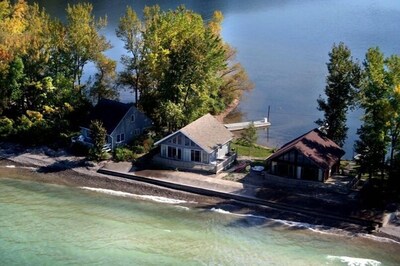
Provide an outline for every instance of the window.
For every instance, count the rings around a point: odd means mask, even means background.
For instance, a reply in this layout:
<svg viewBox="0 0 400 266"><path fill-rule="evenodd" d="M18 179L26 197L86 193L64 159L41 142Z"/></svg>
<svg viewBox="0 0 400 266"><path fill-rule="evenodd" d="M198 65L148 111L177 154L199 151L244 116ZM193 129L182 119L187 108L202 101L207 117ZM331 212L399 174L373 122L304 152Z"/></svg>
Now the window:
<svg viewBox="0 0 400 266"><path fill-rule="evenodd" d="M135 122L135 116L134 113L131 117L131 122Z"/></svg>
<svg viewBox="0 0 400 266"><path fill-rule="evenodd" d="M178 135L177 137L177 141L178 145L181 145L182 143L182 135Z"/></svg>
<svg viewBox="0 0 400 266"><path fill-rule="evenodd" d="M140 135L141 131L140 129L135 129L134 132L135 137L136 136Z"/></svg>
<svg viewBox="0 0 400 266"><path fill-rule="evenodd" d="M191 150L191 161L200 162L201 162L201 152L197 150Z"/></svg>
<svg viewBox="0 0 400 266"><path fill-rule="evenodd" d="M180 149L173 147L168 146L168 150L167 157L171 158L178 159L180 160L182 156L182 152L181 149Z"/></svg>
<svg viewBox="0 0 400 266"><path fill-rule="evenodd" d="M189 146L190 144L190 139L185 136L185 146Z"/></svg>
<svg viewBox="0 0 400 266"><path fill-rule="evenodd" d="M123 142L125 140L125 136L122 132L122 134L118 134L117 137L117 143Z"/></svg>

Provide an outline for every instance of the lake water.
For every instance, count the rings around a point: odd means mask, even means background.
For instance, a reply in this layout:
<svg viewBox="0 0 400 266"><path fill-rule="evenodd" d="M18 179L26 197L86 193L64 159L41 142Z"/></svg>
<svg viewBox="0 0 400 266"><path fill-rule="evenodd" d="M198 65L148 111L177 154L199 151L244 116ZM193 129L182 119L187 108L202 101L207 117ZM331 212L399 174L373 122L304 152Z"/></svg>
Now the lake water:
<svg viewBox="0 0 400 266"><path fill-rule="evenodd" d="M198 208L196 203L190 204L191 208L182 206L183 202L175 202L164 198L165 204L154 202L150 196L146 201L130 194L113 191L67 187L8 178L4 171L0 169L0 247L0 265L398 265L400 261L400 244L380 239L372 239L361 236L353 237L317 229L310 225L274 220L263 217L236 215L221 209L205 208Z"/></svg>
<svg viewBox="0 0 400 266"><path fill-rule="evenodd" d="M235 113L229 120L257 120L267 116L268 105L271 107L270 119L273 125L268 132L260 129L258 142L272 147L278 147L290 140L316 127L314 121L323 116L316 108L318 95L324 95L326 64L333 43L344 42L352 50L354 57L363 60L365 53L369 47L379 46L386 55L400 54L400 35L397 30L400 25L400 1L396 0L256 0L249 1L237 0L190 0L180 1L128 0L113 1L98 0L91 1L94 5L94 11L97 16L107 15L109 23L104 33L114 46L107 54L117 61L125 51L121 42L116 38L115 31L119 18L123 15L126 6L130 4L141 16L144 6L158 4L164 9L173 9L182 3L188 8L200 13L206 19L210 18L214 10L221 10L225 17L222 34L224 39L238 50L238 59L244 66L255 85L255 89L244 97ZM355 133L360 124L361 110L349 115L349 137L345 147L347 159L353 157L353 144L356 137ZM53 15L63 19L65 15L64 10L68 3L82 2L69 0L37 1ZM122 100L131 102L134 98L122 92ZM87 68L87 75L94 69Z"/></svg>

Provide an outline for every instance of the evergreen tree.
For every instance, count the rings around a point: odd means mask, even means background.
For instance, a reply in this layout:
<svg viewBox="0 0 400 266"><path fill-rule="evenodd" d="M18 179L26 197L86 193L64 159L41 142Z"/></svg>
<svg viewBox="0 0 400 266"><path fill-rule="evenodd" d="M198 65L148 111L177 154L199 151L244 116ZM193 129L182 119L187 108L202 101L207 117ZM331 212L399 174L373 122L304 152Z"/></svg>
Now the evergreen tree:
<svg viewBox="0 0 400 266"><path fill-rule="evenodd" d="M318 110L323 111L324 113L324 119L317 120L316 123L321 126L327 126L326 130L327 136L340 146L343 146L347 135L348 128L346 125L348 109L352 107L355 101L354 97L356 88L358 86L360 79L360 68L358 64L353 62L351 55L351 51L343 43L339 43L339 45L334 45L329 55L330 58L327 64L328 71L328 75L326 79L327 84L325 90L326 100L320 97L318 100Z"/></svg>
<svg viewBox="0 0 400 266"><path fill-rule="evenodd" d="M106 144L106 135L107 133L101 121L95 120L91 122L90 127L91 133L91 137L93 141L93 147L90 149L89 154L90 158L95 159L93 160L99 161L103 159L105 153L103 149L105 144Z"/></svg>

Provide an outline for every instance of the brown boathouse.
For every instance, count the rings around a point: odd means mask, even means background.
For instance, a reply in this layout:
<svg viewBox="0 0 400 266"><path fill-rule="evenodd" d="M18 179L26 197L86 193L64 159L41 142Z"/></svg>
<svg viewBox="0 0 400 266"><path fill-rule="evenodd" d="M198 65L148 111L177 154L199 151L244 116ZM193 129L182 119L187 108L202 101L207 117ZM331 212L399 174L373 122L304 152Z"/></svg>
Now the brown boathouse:
<svg viewBox="0 0 400 266"><path fill-rule="evenodd" d="M328 178L334 173L339 171L340 159L345 153L335 142L326 137L326 135L316 128L305 134L289 142L283 146L266 160L268 168L270 174L284 177L324 182Z"/></svg>

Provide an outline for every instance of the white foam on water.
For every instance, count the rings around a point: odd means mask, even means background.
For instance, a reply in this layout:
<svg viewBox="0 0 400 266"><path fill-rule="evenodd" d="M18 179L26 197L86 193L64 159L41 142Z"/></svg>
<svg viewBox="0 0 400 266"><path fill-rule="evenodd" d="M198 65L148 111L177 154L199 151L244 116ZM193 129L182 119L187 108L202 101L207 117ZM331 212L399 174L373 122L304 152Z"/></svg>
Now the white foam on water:
<svg viewBox="0 0 400 266"><path fill-rule="evenodd" d="M400 242L397 241L389 238L377 236L370 234L358 234L357 236L370 239L376 241L380 242L391 243L400 244Z"/></svg>
<svg viewBox="0 0 400 266"><path fill-rule="evenodd" d="M168 232L173 232L170 230L166 229L163 231Z"/></svg>
<svg viewBox="0 0 400 266"><path fill-rule="evenodd" d="M245 217L249 217L265 219L270 219L268 218L263 216L259 216L250 214L246 214L234 213L224 210L220 208L211 208L211 211L223 214L227 214L236 216Z"/></svg>
<svg viewBox="0 0 400 266"><path fill-rule="evenodd" d="M177 204L188 203L187 201L183 200L174 199L170 198L157 196L147 195L141 195L130 193L125 192L106 189L99 188L85 187L79 187L82 189L93 191L110 195L122 197L126 197L149 200L160 203L171 204Z"/></svg>
<svg viewBox="0 0 400 266"><path fill-rule="evenodd" d="M218 208L212 208L211 211L219 213L228 215L232 215L242 217L246 217L263 219L274 222L277 222L283 225L288 227L301 228L307 229L315 233L330 235L341 236L354 236L354 234L352 234L346 231L334 228L324 226L316 225L308 223L291 221L278 219L274 219L263 216L250 214L246 214L234 213Z"/></svg>
<svg viewBox="0 0 400 266"><path fill-rule="evenodd" d="M184 210L190 210L190 208L185 206L176 205L176 207Z"/></svg>
<svg viewBox="0 0 400 266"><path fill-rule="evenodd" d="M8 165L4 166L5 168L14 169L26 169L35 171L39 168L35 167L21 166L16 167L18 166L15 165Z"/></svg>
<svg viewBox="0 0 400 266"><path fill-rule="evenodd" d="M376 266L381 264L381 262L375 260L362 258L349 257L345 256L336 256L328 255L327 258L328 259L332 261L337 261L337 260L344 263L347 263L348 266Z"/></svg>

